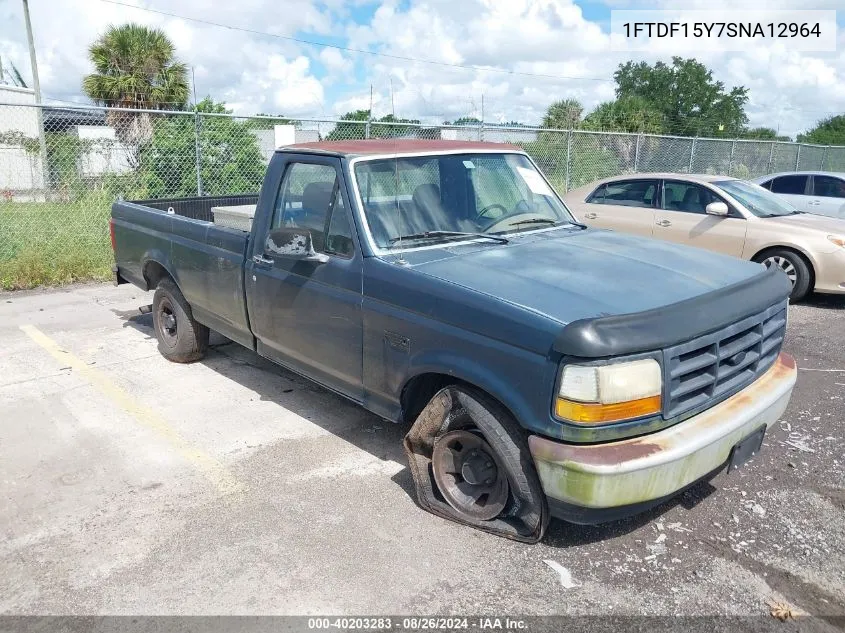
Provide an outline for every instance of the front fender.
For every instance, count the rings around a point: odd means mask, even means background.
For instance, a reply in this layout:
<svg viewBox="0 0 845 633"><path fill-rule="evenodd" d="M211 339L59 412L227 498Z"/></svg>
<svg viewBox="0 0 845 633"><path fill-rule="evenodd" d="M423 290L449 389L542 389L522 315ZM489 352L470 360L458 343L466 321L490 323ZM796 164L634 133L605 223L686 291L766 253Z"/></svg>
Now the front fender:
<svg viewBox="0 0 845 633"><path fill-rule="evenodd" d="M545 358L525 350L513 349L510 358L499 360L485 359L483 352L478 359L446 349L424 351L411 358L399 392L413 379L424 374L438 374L448 376L472 385L499 401L514 417L522 427L537 432L548 433L548 414L555 377L556 365Z"/></svg>

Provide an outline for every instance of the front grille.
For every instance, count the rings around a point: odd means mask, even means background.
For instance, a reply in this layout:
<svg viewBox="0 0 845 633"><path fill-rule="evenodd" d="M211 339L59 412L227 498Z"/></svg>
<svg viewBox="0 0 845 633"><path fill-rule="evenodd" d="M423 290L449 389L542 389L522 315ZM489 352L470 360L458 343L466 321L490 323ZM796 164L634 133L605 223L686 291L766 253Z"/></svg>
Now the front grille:
<svg viewBox="0 0 845 633"><path fill-rule="evenodd" d="M784 302L720 330L664 350L664 373L663 414L666 419L673 418L694 409L705 408L713 405L745 387L767 370L773 364L779 353L784 339L788 305Z"/></svg>

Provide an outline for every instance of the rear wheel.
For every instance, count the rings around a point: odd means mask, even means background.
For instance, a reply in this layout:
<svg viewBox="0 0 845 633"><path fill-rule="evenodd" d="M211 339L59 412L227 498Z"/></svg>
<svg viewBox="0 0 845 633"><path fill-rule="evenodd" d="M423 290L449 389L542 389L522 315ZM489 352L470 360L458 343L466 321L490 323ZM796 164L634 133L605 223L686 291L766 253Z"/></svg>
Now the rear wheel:
<svg viewBox="0 0 845 633"><path fill-rule="evenodd" d="M174 282L169 279L162 279L157 286L153 300L153 320L160 353L170 361L184 363L196 361L204 356L208 346L209 329L193 318L190 306Z"/></svg>
<svg viewBox="0 0 845 633"><path fill-rule="evenodd" d="M773 249L764 252L755 257L755 261L762 263L769 267L778 267L786 274L792 286L792 291L789 299L794 302L801 300L809 293L812 275L809 266L802 256L793 251L785 249Z"/></svg>

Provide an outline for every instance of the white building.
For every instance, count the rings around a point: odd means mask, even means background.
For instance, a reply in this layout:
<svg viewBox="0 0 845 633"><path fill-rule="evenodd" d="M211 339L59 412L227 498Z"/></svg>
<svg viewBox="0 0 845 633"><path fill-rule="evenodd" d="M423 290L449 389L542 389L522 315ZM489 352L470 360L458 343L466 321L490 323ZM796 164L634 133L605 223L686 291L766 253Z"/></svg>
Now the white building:
<svg viewBox="0 0 845 633"><path fill-rule="evenodd" d="M33 89L4 85L0 85L0 201L7 199L29 200L43 198L43 173L38 145L38 109L32 106L36 103Z"/></svg>

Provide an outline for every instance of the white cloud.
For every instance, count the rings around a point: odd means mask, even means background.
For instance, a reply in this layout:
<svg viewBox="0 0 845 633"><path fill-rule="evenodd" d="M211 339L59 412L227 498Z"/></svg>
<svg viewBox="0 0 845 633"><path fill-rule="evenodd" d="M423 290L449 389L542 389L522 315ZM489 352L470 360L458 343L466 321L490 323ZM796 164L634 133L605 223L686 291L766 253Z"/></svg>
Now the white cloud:
<svg viewBox="0 0 845 633"><path fill-rule="evenodd" d="M612 53L608 33L598 24L586 19L580 7L571 0L389 0L376 7L368 24L355 24L350 17L360 13L359 2L286 0L283 11L275 0L241 0L237 3L221 3L214 0L182 0L178 3L143 0L144 6L230 25L289 37L328 38L349 47L452 64L492 67L536 75L530 76L414 62L316 47L121 7L97 0L56 0L31 3L43 91L48 97L81 101L80 80L90 69L85 48L110 24L135 21L163 28L174 41L179 58L193 67L199 96L211 95L243 114L261 111L300 116L339 115L349 110L369 107L371 83L376 117L389 113L435 121L482 113L482 94L486 119L539 122L546 106L555 99L575 97L588 109L614 96L613 70L628 58L656 62L656 53ZM750 89L749 123L779 128L782 133L796 134L829 113L845 110L845 36L840 28L838 53L798 53L774 50L696 55L726 86L745 85ZM29 67L19 2L0 3L0 55L13 61L26 77ZM741 7L796 8L798 0L604 0L615 8L737 8ZM819 0L812 8L838 7L842 0Z"/></svg>
<svg viewBox="0 0 845 633"><path fill-rule="evenodd" d="M323 48L318 55L319 59L326 68L332 78L337 78L342 79L353 71L354 63L352 56L335 48Z"/></svg>

